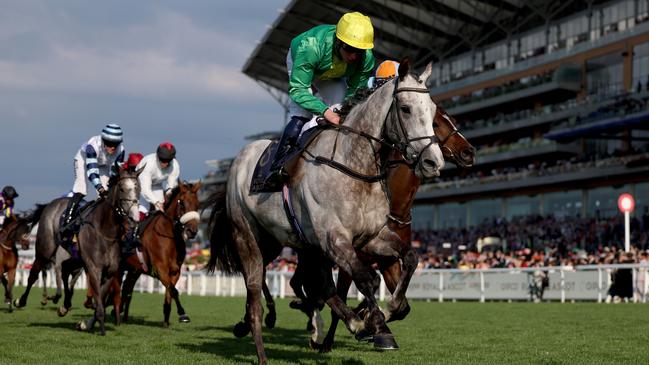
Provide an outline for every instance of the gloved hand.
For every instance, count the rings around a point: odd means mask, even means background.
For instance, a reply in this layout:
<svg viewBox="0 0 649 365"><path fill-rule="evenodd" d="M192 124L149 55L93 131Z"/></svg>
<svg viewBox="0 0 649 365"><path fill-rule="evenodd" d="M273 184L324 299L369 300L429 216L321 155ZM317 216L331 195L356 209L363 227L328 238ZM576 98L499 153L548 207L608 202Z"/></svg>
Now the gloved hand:
<svg viewBox="0 0 649 365"><path fill-rule="evenodd" d="M99 197L103 199L107 198L108 194L108 191L102 186L103 187L99 187L97 190Z"/></svg>

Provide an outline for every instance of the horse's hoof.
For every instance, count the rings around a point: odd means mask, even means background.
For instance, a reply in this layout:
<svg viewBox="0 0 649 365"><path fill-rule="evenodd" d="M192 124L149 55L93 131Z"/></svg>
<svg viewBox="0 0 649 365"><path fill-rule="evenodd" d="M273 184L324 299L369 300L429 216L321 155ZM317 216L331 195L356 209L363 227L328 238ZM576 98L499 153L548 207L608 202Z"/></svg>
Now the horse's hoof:
<svg viewBox="0 0 649 365"><path fill-rule="evenodd" d="M88 299L84 301L83 306L86 308L90 309L94 309L94 305L92 299Z"/></svg>
<svg viewBox="0 0 649 365"><path fill-rule="evenodd" d="M51 298L52 302L55 304L57 304L61 297L60 295L55 295L55 296Z"/></svg>
<svg viewBox="0 0 649 365"><path fill-rule="evenodd" d="M14 303L14 307L19 308L24 307L24 304L21 304L19 299L15 299L13 305Z"/></svg>
<svg viewBox="0 0 649 365"><path fill-rule="evenodd" d="M167 329L168 328L170 327L170 323L168 322L163 322L163 328Z"/></svg>
<svg viewBox="0 0 649 365"><path fill-rule="evenodd" d="M298 310L302 310L304 305L302 301L299 299L294 299L296 300L292 300L289 304L289 307L292 309Z"/></svg>
<svg viewBox="0 0 649 365"><path fill-rule="evenodd" d="M309 339L309 348L316 351L323 352L323 344L319 344L312 339Z"/></svg>
<svg viewBox="0 0 649 365"><path fill-rule="evenodd" d="M247 336L250 332L251 330L249 324L244 322L240 322L235 325L233 329L233 333L237 338L241 338Z"/></svg>
<svg viewBox="0 0 649 365"><path fill-rule="evenodd" d="M190 323L191 321L188 315L186 314L184 314L179 316L179 322L182 323Z"/></svg>
<svg viewBox="0 0 649 365"><path fill-rule="evenodd" d="M11 299L7 298L5 298L4 304L9 305L11 305Z"/></svg>
<svg viewBox="0 0 649 365"><path fill-rule="evenodd" d="M320 351L320 353L326 353L331 352L333 347L333 343L329 341L325 338L325 340L321 346Z"/></svg>
<svg viewBox="0 0 649 365"><path fill-rule="evenodd" d="M360 342L373 342L374 340L374 335L365 329L363 329L356 333L355 336L356 340Z"/></svg>
<svg viewBox="0 0 649 365"><path fill-rule="evenodd" d="M267 314L265 318L265 324L268 329L273 329L276 323L276 314L271 312L272 313Z"/></svg>
<svg viewBox="0 0 649 365"><path fill-rule="evenodd" d="M57 313L59 317L63 317L66 316L69 311L69 310L63 307L59 307L57 311Z"/></svg>
<svg viewBox="0 0 649 365"><path fill-rule="evenodd" d="M408 303L403 308L403 309L397 312L392 313L392 314L386 322L390 322L398 320L403 320L409 313L411 309Z"/></svg>
<svg viewBox="0 0 649 365"><path fill-rule="evenodd" d="M76 328L79 331L84 331L84 332L88 330L88 326L86 321L82 320L81 321L77 323Z"/></svg>
<svg viewBox="0 0 649 365"><path fill-rule="evenodd" d="M374 336L373 340L374 344L374 348L381 351L386 350L395 350L399 348L393 335L391 334L378 334Z"/></svg>
<svg viewBox="0 0 649 365"><path fill-rule="evenodd" d="M46 306L48 302L48 299L47 298L43 298L40 302L40 303L42 306Z"/></svg>

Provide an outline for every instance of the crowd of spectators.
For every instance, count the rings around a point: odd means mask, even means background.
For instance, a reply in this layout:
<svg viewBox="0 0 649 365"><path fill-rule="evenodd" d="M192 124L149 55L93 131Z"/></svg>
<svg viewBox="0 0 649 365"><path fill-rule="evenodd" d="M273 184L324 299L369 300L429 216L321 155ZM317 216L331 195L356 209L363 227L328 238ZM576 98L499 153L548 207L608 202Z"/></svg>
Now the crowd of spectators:
<svg viewBox="0 0 649 365"><path fill-rule="evenodd" d="M486 221L479 225L467 228L452 228L414 231L413 244L418 250L421 258L419 268L423 269L436 268L456 268L465 269L506 268L540 266L565 266L607 264L617 263L627 259L623 253L624 231L623 220L620 216L606 219L570 217L557 218L553 216L530 215L523 217L516 217L510 221L500 218ZM632 262L649 262L649 212L645 209L643 216L631 219ZM479 243L487 237L498 244L479 247Z"/></svg>

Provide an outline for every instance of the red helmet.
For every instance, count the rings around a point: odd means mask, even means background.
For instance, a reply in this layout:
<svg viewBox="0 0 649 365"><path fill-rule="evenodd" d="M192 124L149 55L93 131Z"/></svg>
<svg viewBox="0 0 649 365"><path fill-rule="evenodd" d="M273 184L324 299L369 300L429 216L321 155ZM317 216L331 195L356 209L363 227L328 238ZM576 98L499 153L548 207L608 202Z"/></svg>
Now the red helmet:
<svg viewBox="0 0 649 365"><path fill-rule="evenodd" d="M135 168L143 158L143 155L139 153L130 153L127 160L123 166L124 169Z"/></svg>
<svg viewBox="0 0 649 365"><path fill-rule="evenodd" d="M156 152L157 156L160 161L170 161L174 159L176 154L176 150L172 143L168 142L162 142L158 147Z"/></svg>

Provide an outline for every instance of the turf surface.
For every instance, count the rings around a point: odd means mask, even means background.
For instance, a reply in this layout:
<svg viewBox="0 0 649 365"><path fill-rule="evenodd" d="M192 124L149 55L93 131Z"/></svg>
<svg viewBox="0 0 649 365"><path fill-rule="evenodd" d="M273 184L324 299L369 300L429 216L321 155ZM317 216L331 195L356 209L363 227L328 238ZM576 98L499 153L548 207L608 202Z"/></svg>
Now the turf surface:
<svg viewBox="0 0 649 365"><path fill-rule="evenodd" d="M340 327L334 352L321 354L308 349L305 317L299 312L289 309L287 300L277 300L278 320L275 330L263 330L267 355L271 364L556 364L648 364L649 323L648 308L644 304L477 303L473 302L441 303L413 302L411 314L403 321L389 324L401 348L391 352L376 352L369 344L356 342L344 328ZM92 334L76 332L75 323L91 316L91 311L81 307L83 292L76 292L73 309L67 317L59 318L53 303L41 308L39 295L33 293L27 307L8 314L6 307L0 307L0 364L184 364L256 364L255 348L251 336L239 340L232 335L232 325L243 316L244 298L182 297L186 309L192 320L190 324L179 324L173 307L171 329L162 328L162 296L158 294L135 294L131 310L132 316L130 323L117 327L109 322L106 337L99 336L97 326ZM20 295L23 288L17 288L14 292Z"/></svg>

